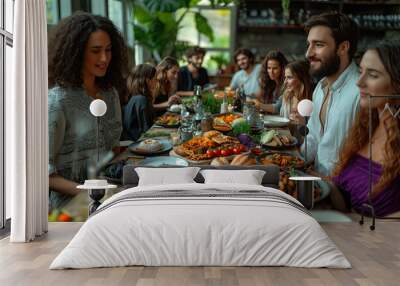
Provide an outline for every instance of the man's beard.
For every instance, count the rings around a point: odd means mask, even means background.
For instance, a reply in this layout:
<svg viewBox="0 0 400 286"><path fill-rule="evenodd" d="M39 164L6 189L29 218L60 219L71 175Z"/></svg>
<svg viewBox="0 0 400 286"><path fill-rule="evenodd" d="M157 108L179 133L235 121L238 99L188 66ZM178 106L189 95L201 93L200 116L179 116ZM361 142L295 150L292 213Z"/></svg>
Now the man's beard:
<svg viewBox="0 0 400 286"><path fill-rule="evenodd" d="M338 71L340 67L340 57L335 53L324 62L321 62L321 67L316 70L312 70L310 67L310 75L318 79L322 79L324 77L330 76L338 72Z"/></svg>
<svg viewBox="0 0 400 286"><path fill-rule="evenodd" d="M189 62L192 66L193 67L198 70L200 70L200 69L202 66L202 64L198 64L194 62L190 61Z"/></svg>

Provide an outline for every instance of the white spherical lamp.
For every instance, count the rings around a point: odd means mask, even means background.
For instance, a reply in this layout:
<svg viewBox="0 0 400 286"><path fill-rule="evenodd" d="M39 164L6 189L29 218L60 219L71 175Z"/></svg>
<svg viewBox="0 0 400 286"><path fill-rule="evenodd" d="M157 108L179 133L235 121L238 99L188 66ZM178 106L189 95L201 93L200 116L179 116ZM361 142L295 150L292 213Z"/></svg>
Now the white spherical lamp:
<svg viewBox="0 0 400 286"><path fill-rule="evenodd" d="M95 117L99 117L103 116L106 112L107 110L107 106L105 102L103 100L99 99L96 99L92 101L90 105L90 110L91 114L95 116Z"/></svg>
<svg viewBox="0 0 400 286"><path fill-rule="evenodd" d="M297 109L300 115L304 117L308 117L312 115L311 114L313 110L313 103L311 100L305 99L298 103Z"/></svg>

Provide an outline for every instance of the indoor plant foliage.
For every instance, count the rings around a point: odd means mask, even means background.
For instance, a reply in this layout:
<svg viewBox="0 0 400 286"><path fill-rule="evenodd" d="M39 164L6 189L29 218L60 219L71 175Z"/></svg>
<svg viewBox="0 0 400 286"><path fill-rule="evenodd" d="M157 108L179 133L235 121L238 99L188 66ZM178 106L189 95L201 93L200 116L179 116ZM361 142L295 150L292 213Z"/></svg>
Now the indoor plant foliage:
<svg viewBox="0 0 400 286"><path fill-rule="evenodd" d="M290 8L290 0L281 0L282 7L283 13L283 17L287 23L289 22Z"/></svg>
<svg viewBox="0 0 400 286"><path fill-rule="evenodd" d="M178 32L182 27L182 21L188 14L193 14L196 28L199 33L205 36L212 42L214 38L213 30L204 16L200 12L192 10L195 6L199 4L201 0L130 0L133 9L133 13L135 20L133 24L135 41L150 51L154 60L158 62L162 58L166 56L171 56L180 58L188 46L187 42L177 41ZM214 0L210 2L212 6L219 5L225 6L231 3L237 3L239 0ZM179 16L175 13L180 10Z"/></svg>

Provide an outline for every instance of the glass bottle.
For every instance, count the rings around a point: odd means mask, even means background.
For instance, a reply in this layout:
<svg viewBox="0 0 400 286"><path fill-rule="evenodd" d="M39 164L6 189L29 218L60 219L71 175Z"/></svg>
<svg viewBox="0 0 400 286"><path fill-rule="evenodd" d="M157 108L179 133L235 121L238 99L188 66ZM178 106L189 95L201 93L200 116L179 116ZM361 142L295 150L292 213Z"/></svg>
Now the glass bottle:
<svg viewBox="0 0 400 286"><path fill-rule="evenodd" d="M234 111L238 112L242 112L243 108L243 105L245 101L246 96L245 96L243 87L241 85L236 91L236 95L234 103Z"/></svg>
<svg viewBox="0 0 400 286"><path fill-rule="evenodd" d="M196 98L196 102L200 102L199 101L201 102L202 96L202 89L200 85L195 85L194 88L194 95Z"/></svg>
<svg viewBox="0 0 400 286"><path fill-rule="evenodd" d="M228 111L228 104L227 95L227 91L225 88L224 93L223 102L221 104L220 108L220 112L221 114L229 112Z"/></svg>

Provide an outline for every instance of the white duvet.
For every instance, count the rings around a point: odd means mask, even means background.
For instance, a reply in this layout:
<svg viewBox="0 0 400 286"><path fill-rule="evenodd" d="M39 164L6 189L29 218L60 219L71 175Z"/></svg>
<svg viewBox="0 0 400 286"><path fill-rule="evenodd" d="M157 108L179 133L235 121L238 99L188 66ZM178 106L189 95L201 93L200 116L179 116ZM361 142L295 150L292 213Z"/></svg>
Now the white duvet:
<svg viewBox="0 0 400 286"><path fill-rule="evenodd" d="M156 198L123 201L113 204L118 199L133 192L180 190L204 191L213 188L221 191L261 190L299 204L296 200L282 192L271 188L251 185L213 184L182 184L131 188L117 194L105 201L100 207L102 211L89 218L72 240L51 264L49 269L105 267L136 265L157 266L278 266L351 268L350 264L341 252L327 235L314 218L295 207L278 201L253 198L216 198L212 197Z"/></svg>

